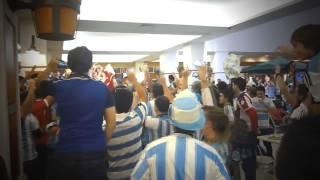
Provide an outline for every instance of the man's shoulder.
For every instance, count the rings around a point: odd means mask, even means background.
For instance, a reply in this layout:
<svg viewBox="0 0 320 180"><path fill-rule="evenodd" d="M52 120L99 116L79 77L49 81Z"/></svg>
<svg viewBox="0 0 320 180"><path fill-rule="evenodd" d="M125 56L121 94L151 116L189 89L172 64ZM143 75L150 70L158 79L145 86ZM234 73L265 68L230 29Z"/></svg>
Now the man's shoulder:
<svg viewBox="0 0 320 180"><path fill-rule="evenodd" d="M139 102L136 107L131 113L137 113L141 111L145 112L144 113L144 114L148 112L148 105L144 102Z"/></svg>
<svg viewBox="0 0 320 180"><path fill-rule="evenodd" d="M170 136L163 137L154 141L153 141L146 146L145 150L148 151L165 143L166 143L170 142L175 141L176 137L174 135L170 135Z"/></svg>
<svg viewBox="0 0 320 180"><path fill-rule="evenodd" d="M214 148L210 145L204 142L193 138L194 143L199 147L203 149L205 149L215 154L216 154L216 152Z"/></svg>

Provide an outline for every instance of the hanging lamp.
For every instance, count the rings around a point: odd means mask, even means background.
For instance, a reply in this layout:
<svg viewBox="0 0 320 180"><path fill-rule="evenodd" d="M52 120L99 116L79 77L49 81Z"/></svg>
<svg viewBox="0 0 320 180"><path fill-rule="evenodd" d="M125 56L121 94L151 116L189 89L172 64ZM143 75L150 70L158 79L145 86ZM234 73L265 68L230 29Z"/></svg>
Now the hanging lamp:
<svg viewBox="0 0 320 180"><path fill-rule="evenodd" d="M75 34L77 29L80 10L81 0L30 0L26 1L20 0L7 0L8 3L12 10L15 11L22 9L32 9L33 15L37 37L41 39L57 41L73 40L75 38Z"/></svg>
<svg viewBox="0 0 320 180"><path fill-rule="evenodd" d="M34 7L33 11L36 30L38 38L49 40L58 41L73 40L75 37L75 33L77 28L78 22L78 17L80 10L81 0L34 0Z"/></svg>

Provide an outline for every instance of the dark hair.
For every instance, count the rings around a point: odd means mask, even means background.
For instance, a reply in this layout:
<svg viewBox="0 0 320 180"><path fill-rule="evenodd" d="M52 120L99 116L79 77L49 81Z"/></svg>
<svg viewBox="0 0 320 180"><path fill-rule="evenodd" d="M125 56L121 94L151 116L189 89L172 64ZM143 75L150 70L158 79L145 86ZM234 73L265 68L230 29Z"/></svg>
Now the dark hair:
<svg viewBox="0 0 320 180"><path fill-rule="evenodd" d="M161 113L167 113L170 105L170 103L169 99L165 96L161 96L157 97L155 101L155 105Z"/></svg>
<svg viewBox="0 0 320 180"><path fill-rule="evenodd" d="M196 131L192 131L178 128L179 127L174 127L174 131L175 133L179 133L188 135L193 136L195 132Z"/></svg>
<svg viewBox="0 0 320 180"><path fill-rule="evenodd" d="M24 77L20 76L19 77L19 82L25 81L26 79Z"/></svg>
<svg viewBox="0 0 320 180"><path fill-rule="evenodd" d="M151 87L153 98L156 98L160 96L163 96L164 94L163 88L161 84L157 83L153 83Z"/></svg>
<svg viewBox="0 0 320 180"><path fill-rule="evenodd" d="M305 48L312 49L314 52L316 54L320 52L320 25L316 24L308 24L310 25L306 25L302 26L295 30L291 37L291 42L297 42L302 43Z"/></svg>
<svg viewBox="0 0 320 180"><path fill-rule="evenodd" d="M168 77L170 81L174 81L175 79L173 75L172 74L168 76Z"/></svg>
<svg viewBox="0 0 320 180"><path fill-rule="evenodd" d="M301 101L305 100L307 97L309 91L306 85L305 84L301 84L297 86L297 96L301 98Z"/></svg>
<svg viewBox="0 0 320 180"><path fill-rule="evenodd" d="M92 65L92 53L87 47L83 46L79 47L78 47L69 51L68 56L68 66L73 72L78 73L87 73L91 67Z"/></svg>
<svg viewBox="0 0 320 180"><path fill-rule="evenodd" d="M219 92L222 94L223 94L224 97L228 99L229 103L232 103L233 99L233 93L232 89L228 88L225 89Z"/></svg>
<svg viewBox="0 0 320 180"><path fill-rule="evenodd" d="M213 127L212 127L215 132L220 136L220 140L223 141L227 140L230 136L230 123L228 118L224 113L223 109L216 107L206 107L204 108L207 121L209 121L212 123Z"/></svg>
<svg viewBox="0 0 320 180"><path fill-rule="evenodd" d="M252 97L256 97L257 95L257 88L255 87L252 87L248 88L248 94Z"/></svg>
<svg viewBox="0 0 320 180"><path fill-rule="evenodd" d="M115 100L115 105L117 113L125 113L129 112L132 105L133 97L133 93L127 87L123 86L119 86L115 88L115 94L114 92Z"/></svg>
<svg viewBox="0 0 320 180"><path fill-rule="evenodd" d="M275 169L275 173L277 180L300 180L304 179L309 180L314 180L319 179L319 172L317 164L320 160L318 154L320 151L320 140L319 142L320 135L319 131L320 127L319 115L318 117L306 117L298 121L293 122L287 129L286 132L282 138L280 146L276 158Z"/></svg>
<svg viewBox="0 0 320 180"><path fill-rule="evenodd" d="M49 94L50 82L46 80L42 81L41 81L38 88L36 89L35 94L36 98L40 98L42 99L48 96Z"/></svg>
<svg viewBox="0 0 320 180"><path fill-rule="evenodd" d="M258 86L256 89L256 91L263 91L265 94L265 87L261 86Z"/></svg>
<svg viewBox="0 0 320 180"><path fill-rule="evenodd" d="M198 93L201 94L201 82L199 81L194 81L192 84L192 90L194 93Z"/></svg>
<svg viewBox="0 0 320 180"><path fill-rule="evenodd" d="M220 81L219 83L218 81L217 87L219 91L222 91L228 88L228 86L226 82L222 81Z"/></svg>
<svg viewBox="0 0 320 180"><path fill-rule="evenodd" d="M239 87L240 91L244 91L246 87L246 80L240 77L232 79L232 83L233 83L237 86Z"/></svg>

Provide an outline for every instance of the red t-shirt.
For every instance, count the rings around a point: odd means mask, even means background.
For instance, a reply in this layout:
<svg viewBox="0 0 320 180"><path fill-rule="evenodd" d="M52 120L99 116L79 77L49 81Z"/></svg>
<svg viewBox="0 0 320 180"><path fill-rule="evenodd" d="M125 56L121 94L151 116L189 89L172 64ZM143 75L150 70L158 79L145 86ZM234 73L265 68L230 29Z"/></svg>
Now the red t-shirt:
<svg viewBox="0 0 320 180"><path fill-rule="evenodd" d="M236 118L240 119L245 120L252 131L257 132L258 123L257 112L255 108L252 104L251 98L250 97L247 93L243 92L235 99L234 106L236 108L235 115L236 113Z"/></svg>
<svg viewBox="0 0 320 180"><path fill-rule="evenodd" d="M115 90L113 80L114 79L114 75L112 73L106 72L105 73L106 78L105 82L104 82L111 92L114 92L114 88Z"/></svg>
<svg viewBox="0 0 320 180"><path fill-rule="evenodd" d="M43 99L37 99L34 103L32 109L32 114L38 119L40 128L43 132L42 136L39 138L35 139L35 143L38 144L47 144L48 140L48 135L45 130L46 128L46 126L50 120L51 115L49 106L47 101Z"/></svg>

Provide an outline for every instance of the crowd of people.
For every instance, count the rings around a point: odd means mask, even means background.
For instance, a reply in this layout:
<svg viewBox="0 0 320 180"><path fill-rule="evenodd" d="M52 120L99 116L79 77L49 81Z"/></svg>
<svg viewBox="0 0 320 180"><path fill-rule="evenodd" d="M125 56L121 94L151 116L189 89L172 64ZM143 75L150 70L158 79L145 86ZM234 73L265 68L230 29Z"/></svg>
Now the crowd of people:
<svg viewBox="0 0 320 180"><path fill-rule="evenodd" d="M270 75L265 78L265 83L260 77L249 81L241 77L231 79L229 84L220 80L216 85L210 81L206 66L199 67L198 80L191 87L187 84L191 72L181 69L178 76L170 75L167 80L164 75L159 75L153 81L146 70L144 82L138 82L136 75L130 71L120 83L114 83L112 73L101 66L92 64L92 52L83 46L69 51L67 65L73 72L63 78L53 78L58 69L58 63L54 58L48 65L45 71L33 77L20 77L20 102L24 160L24 169L28 180L65 180L80 179L85 180L126 179L207 179L218 180L241 179L240 169L244 170L245 180L256 180L257 156L258 152L276 159L275 176L277 180L314 179L320 178L313 163L320 159L315 155L320 149L319 137L320 120L319 92L320 62L320 25L308 25L295 30L291 39L294 49L280 48L281 52L295 58L311 60L305 75L307 81L303 83L296 83L295 78L284 80L282 72L277 72L274 78ZM273 157L270 143L259 144L256 136L274 133L274 128L283 126L285 135L282 140L278 155ZM266 150L257 152L257 146L264 146L258 148Z"/></svg>

